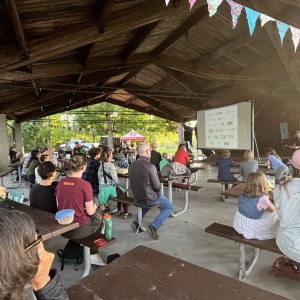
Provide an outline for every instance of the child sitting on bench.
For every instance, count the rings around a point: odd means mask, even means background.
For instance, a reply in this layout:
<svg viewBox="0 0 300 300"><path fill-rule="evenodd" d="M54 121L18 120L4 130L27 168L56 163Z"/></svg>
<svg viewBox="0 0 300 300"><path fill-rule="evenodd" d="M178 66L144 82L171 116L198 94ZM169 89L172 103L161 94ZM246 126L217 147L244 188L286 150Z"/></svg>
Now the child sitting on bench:
<svg viewBox="0 0 300 300"><path fill-rule="evenodd" d="M265 174L259 172L253 172L248 175L246 186L243 193L239 198L238 205L238 210L234 217L233 226L236 231L241 234L247 239L255 239L264 240L276 237L279 223L278 222L278 216L274 204L269 199L267 195L268 193L268 185Z"/></svg>
<svg viewBox="0 0 300 300"><path fill-rule="evenodd" d="M230 157L230 151L228 150L223 150L220 159L219 157L217 162L218 170L218 176L217 178L222 181L238 181L238 179L231 174L230 169L230 168L235 166L235 164L231 158ZM225 189L228 189L228 184L225 184Z"/></svg>

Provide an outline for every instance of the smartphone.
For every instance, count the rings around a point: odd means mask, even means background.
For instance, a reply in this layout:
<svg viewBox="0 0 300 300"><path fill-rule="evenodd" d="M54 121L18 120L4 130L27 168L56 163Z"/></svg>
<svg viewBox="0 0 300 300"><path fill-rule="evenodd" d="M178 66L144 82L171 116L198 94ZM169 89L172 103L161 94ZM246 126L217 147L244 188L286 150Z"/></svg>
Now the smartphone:
<svg viewBox="0 0 300 300"><path fill-rule="evenodd" d="M106 244L107 242L107 240L103 238L99 238L99 239L93 241L94 244L98 247L100 247Z"/></svg>

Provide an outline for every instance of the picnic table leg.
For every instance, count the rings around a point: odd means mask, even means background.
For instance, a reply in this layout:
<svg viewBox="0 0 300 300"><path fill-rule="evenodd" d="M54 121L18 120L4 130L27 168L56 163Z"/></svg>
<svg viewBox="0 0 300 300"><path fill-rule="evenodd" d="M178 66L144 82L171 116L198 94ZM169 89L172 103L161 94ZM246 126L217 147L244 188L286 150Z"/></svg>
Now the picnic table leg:
<svg viewBox="0 0 300 300"><path fill-rule="evenodd" d="M221 183L222 191L222 192L225 191L225 184ZM221 199L224 203L225 201L225 196L221 194Z"/></svg>
<svg viewBox="0 0 300 300"><path fill-rule="evenodd" d="M252 256L250 261L246 266L245 248L245 244L241 243L239 245L240 256L239 269L239 280L241 281L245 281L247 277L250 273L255 265L258 259L259 255L259 248L253 248L253 251Z"/></svg>
<svg viewBox="0 0 300 300"><path fill-rule="evenodd" d="M172 211L171 215L172 217L176 217L181 214L185 212L187 210L188 206L188 190L185 190L184 193L185 204L183 209L180 211L176 213L173 213ZM171 203L173 202L172 199L172 194L173 196L172 191L173 193L172 188L172 181L169 181L168 184L168 193L169 199Z"/></svg>
<svg viewBox="0 0 300 300"><path fill-rule="evenodd" d="M164 194L164 183L162 181L161 186L161 192L163 196Z"/></svg>
<svg viewBox="0 0 300 300"><path fill-rule="evenodd" d="M82 278L88 275L89 275L89 274L91 270L90 252L90 248L85 246L84 247L84 269L83 273L81 277Z"/></svg>
<svg viewBox="0 0 300 300"><path fill-rule="evenodd" d="M139 226L138 227L136 231L136 235L140 234L139 233L139 229L141 228L141 230L145 232L146 230L147 229L142 226L142 209L141 207L137 207L137 221Z"/></svg>

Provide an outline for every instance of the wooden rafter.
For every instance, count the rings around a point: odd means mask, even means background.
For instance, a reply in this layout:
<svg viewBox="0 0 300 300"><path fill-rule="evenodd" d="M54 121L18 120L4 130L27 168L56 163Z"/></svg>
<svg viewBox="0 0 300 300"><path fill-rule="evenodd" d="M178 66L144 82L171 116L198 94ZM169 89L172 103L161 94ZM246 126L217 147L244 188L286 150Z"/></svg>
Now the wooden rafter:
<svg viewBox="0 0 300 300"><path fill-rule="evenodd" d="M125 61L129 59L138 48L146 39L157 26L158 25L160 21L155 21L155 22L145 25L138 29L136 34L129 42L125 47L120 56L121 56L122 60Z"/></svg>
<svg viewBox="0 0 300 300"><path fill-rule="evenodd" d="M114 1L115 0L104 0L101 9L99 19L99 31L100 33L104 33L105 29L105 23L107 20L113 7Z"/></svg>
<svg viewBox="0 0 300 300"><path fill-rule="evenodd" d="M18 40L19 45L22 52L22 59L28 57L29 55L28 47L23 29L19 15L15 1L16 0L5 0L5 3L10 15L12 21L16 36Z"/></svg>
<svg viewBox="0 0 300 300"><path fill-rule="evenodd" d="M208 15L207 5L204 5L198 9L196 9L194 13L184 22L179 27L174 30L172 34L159 45L150 53L154 56L155 56L159 55L167 49L189 30L202 20Z"/></svg>
<svg viewBox="0 0 300 300"><path fill-rule="evenodd" d="M170 7L166 7L162 0L153 0L144 4L143 9L138 5L128 8L122 12L124 17L120 20L119 18L109 18L106 22L104 34L98 34L98 29L97 22L93 21L78 25L75 30L73 28L60 31L34 42L30 47L30 56L27 60L12 64L1 69L1 71L6 71L15 69L31 63L43 60L88 44L104 41L109 38L111 38L115 35L132 30L166 17L170 16L174 16L182 10L186 9L188 5L182 5L179 9L175 10Z"/></svg>

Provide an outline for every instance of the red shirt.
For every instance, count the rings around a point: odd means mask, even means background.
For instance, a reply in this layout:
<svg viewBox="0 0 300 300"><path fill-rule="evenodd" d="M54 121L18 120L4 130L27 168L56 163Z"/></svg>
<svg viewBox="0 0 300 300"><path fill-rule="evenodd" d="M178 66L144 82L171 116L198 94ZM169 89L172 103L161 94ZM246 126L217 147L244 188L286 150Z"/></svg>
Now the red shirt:
<svg viewBox="0 0 300 300"><path fill-rule="evenodd" d="M176 152L174 157L174 161L183 164L181 165L186 165L186 163L190 161L190 159L186 150L182 149L181 149Z"/></svg>
<svg viewBox="0 0 300 300"><path fill-rule="evenodd" d="M60 180L56 188L56 193L58 210L67 209L75 209L74 221L79 222L80 226L83 226L89 222L90 216L86 212L85 206L85 202L93 201L93 195L92 188L90 183L80 178L74 177L67 177Z"/></svg>

